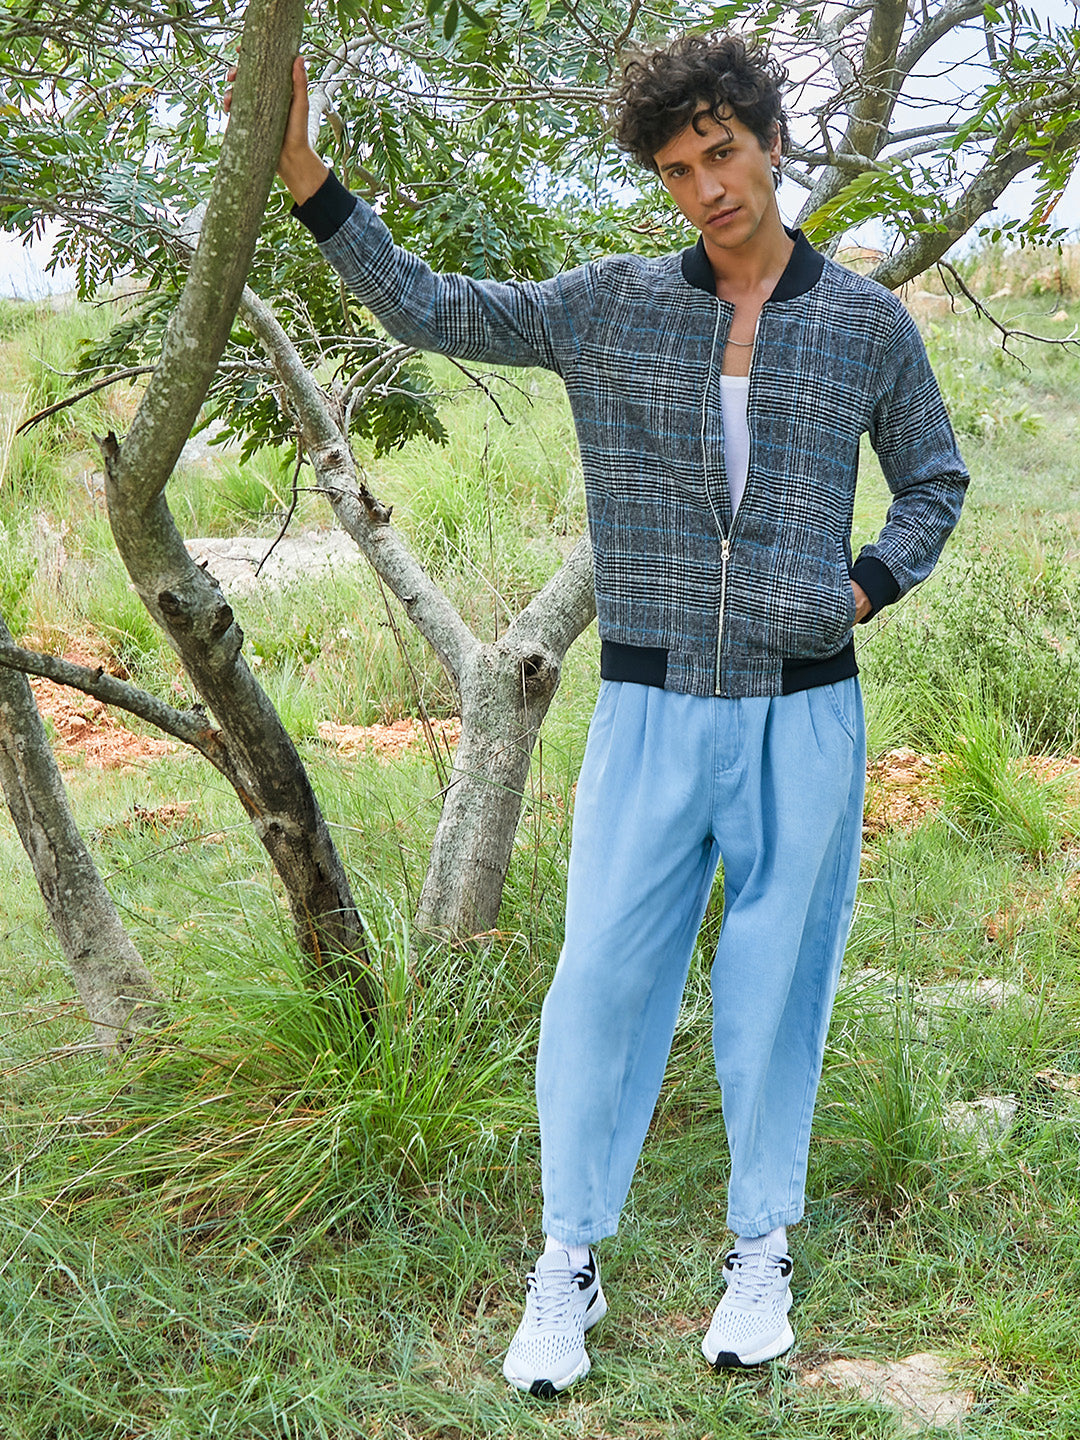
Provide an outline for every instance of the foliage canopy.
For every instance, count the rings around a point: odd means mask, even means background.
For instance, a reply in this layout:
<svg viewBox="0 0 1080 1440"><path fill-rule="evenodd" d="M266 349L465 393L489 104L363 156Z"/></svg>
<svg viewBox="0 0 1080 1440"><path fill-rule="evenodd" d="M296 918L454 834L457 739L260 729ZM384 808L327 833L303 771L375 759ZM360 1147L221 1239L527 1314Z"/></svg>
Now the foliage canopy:
<svg viewBox="0 0 1080 1440"><path fill-rule="evenodd" d="M687 27L748 29L767 37L791 71L795 142L786 162L787 192L800 194L798 221L817 245L835 245L852 226L876 218L889 238L877 277L894 286L915 276L982 221L1018 175L1037 177L1030 213L995 229L1019 240L1054 238L1053 212L1080 148L1080 26L1046 18L1046 7L978 0L930 0L911 12L904 0L874 0L842 7L828 1L738 0L718 5L663 0L626 7L598 0L586 8L561 0L428 0L424 10L402 0L314 0L304 34L322 145L347 184L376 202L396 238L438 267L477 275L540 277L609 250L668 248L686 237L655 184L632 169L605 137L604 100L623 51ZM116 283L144 298L86 365L121 367L153 358L190 253L181 236L207 195L224 128L219 98L245 9L235 0L131 0L105 6L100 0L13 0L6 13L0 63L5 131L0 143L0 227L28 237L53 229L53 262L74 265L82 294ZM273 201L251 278L252 288L280 308L307 364L334 379L339 402L358 433L385 450L417 432L440 435L425 368L404 354L386 363L376 327L329 277L308 240ZM283 440L291 428L266 386L266 371L252 336L239 324L210 402L249 444Z"/></svg>

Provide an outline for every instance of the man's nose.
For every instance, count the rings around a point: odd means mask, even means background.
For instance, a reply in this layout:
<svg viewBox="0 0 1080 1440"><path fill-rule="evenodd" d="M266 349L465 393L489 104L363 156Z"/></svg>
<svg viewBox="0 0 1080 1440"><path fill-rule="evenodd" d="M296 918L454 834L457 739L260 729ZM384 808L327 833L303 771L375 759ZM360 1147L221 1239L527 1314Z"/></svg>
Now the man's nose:
<svg viewBox="0 0 1080 1440"><path fill-rule="evenodd" d="M725 188L721 177L717 174L708 169L703 169L696 178L698 200L701 205L706 207L723 198L725 194Z"/></svg>

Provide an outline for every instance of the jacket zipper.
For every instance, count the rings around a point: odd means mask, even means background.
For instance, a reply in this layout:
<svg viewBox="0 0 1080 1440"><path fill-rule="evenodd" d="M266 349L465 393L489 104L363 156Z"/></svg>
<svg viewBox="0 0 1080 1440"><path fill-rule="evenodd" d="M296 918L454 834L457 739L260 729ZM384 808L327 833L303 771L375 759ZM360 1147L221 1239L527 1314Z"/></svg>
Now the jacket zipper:
<svg viewBox="0 0 1080 1440"><path fill-rule="evenodd" d="M730 529L726 532L708 490L708 480L707 451L705 441L708 387L711 381L716 341L722 312L721 303L717 298L717 314L710 357L709 369L705 383L702 408L701 439L704 478L707 498L720 536L721 546L721 585L718 620L714 693L721 694L721 656L724 634L726 610L727 572L731 548L731 535L735 522L735 516L733 511ZM752 465L752 437L749 430L749 408L750 396L748 387L747 401L748 437L747 480L748 486ZM760 316L755 324L750 360L750 374L748 378L752 381ZM729 505L731 502L731 489L728 481Z"/></svg>
<svg viewBox="0 0 1080 1440"><path fill-rule="evenodd" d="M718 626L717 653L715 684L715 693L720 693L720 656L722 647L724 630L728 563L730 550L730 540L728 536L721 535L721 587Z"/></svg>

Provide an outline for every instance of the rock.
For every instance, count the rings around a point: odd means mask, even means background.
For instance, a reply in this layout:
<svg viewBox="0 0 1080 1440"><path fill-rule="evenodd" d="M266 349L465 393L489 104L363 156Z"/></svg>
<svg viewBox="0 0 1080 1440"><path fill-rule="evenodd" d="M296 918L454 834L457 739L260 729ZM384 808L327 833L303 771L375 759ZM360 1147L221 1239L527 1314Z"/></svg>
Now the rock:
<svg viewBox="0 0 1080 1440"><path fill-rule="evenodd" d="M942 1123L945 1130L963 1140L970 1141L980 1156L986 1155L1007 1136L1018 1110L1018 1101L1013 1095L985 1096L969 1102L957 1101L946 1106L942 1114Z"/></svg>
<svg viewBox="0 0 1080 1440"><path fill-rule="evenodd" d="M950 1375L943 1359L932 1354L920 1353L892 1362L852 1359L837 1359L802 1375L803 1382L812 1387L827 1385L858 1390L865 1399L886 1405L897 1413L903 1430L910 1434L928 1427L957 1427L975 1404L972 1391L961 1388Z"/></svg>
<svg viewBox="0 0 1080 1440"><path fill-rule="evenodd" d="M973 998L978 1002L992 1009L1000 1009L1012 1002L1024 1002L1027 997L1022 987L1013 982L1002 979L985 978L976 981L972 989Z"/></svg>
<svg viewBox="0 0 1080 1440"><path fill-rule="evenodd" d="M208 466L225 459L238 452L239 445L214 443L224 432L222 423L212 423L189 437L182 450L178 464L195 468Z"/></svg>
<svg viewBox="0 0 1080 1440"><path fill-rule="evenodd" d="M1022 987L1014 982L998 978L983 977L973 980L966 977L944 983L920 987L917 998L920 1005L932 1008L969 1008L973 1005L982 1005L992 1009L999 1009L1011 1003L1028 1004L1031 1000Z"/></svg>
<svg viewBox="0 0 1080 1440"><path fill-rule="evenodd" d="M959 301L955 305L952 296L919 290L902 295L903 302L911 315L917 320L924 321L949 315L959 309Z"/></svg>
<svg viewBox="0 0 1080 1440"><path fill-rule="evenodd" d="M204 565L217 580L226 594L251 593L259 587L279 588L298 577L310 578L337 568L353 568L366 565L366 561L357 546L342 530L286 535L276 546L272 537L241 537L192 539L184 542L195 564Z"/></svg>

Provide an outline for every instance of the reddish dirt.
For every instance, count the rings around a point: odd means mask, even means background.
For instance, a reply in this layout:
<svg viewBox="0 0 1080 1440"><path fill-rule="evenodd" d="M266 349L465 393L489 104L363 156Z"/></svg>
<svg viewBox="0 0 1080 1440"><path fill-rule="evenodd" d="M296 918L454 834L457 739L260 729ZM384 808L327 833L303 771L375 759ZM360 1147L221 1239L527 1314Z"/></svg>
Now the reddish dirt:
<svg viewBox="0 0 1080 1440"><path fill-rule="evenodd" d="M910 829L921 823L939 804L938 772L947 758L941 754L923 754L905 747L889 751L868 766L864 834L868 839L898 829ZM1023 767L1041 784L1061 781L1080 799L1080 756L1061 757L1037 755L1023 760Z"/></svg>
<svg viewBox="0 0 1080 1440"><path fill-rule="evenodd" d="M101 702L79 692L35 676L30 682L40 710L52 724L54 735L53 747L59 763L73 763L80 757L88 767L98 769L131 769L148 760L172 753L177 747L175 742L136 733L128 728L120 717ZM73 653L63 657L75 663L93 666L102 663L97 658Z"/></svg>
<svg viewBox="0 0 1080 1440"><path fill-rule="evenodd" d="M36 676L30 680L41 713L51 721L54 734L53 747L59 763L73 764L79 759L93 769L130 770L149 760L177 751L177 742L136 733L125 724L123 715L89 696ZM425 747L424 727L417 718L406 718L387 725L355 726L324 722L318 726L320 737L346 757L366 752L386 763L407 751ZM67 651L63 658L70 662L95 668L100 666L121 678L128 678L109 655L91 653L91 644ZM460 719L436 719L430 723L437 742L447 754L460 738ZM156 816L154 821L167 829L178 817Z"/></svg>
<svg viewBox="0 0 1080 1440"><path fill-rule="evenodd" d="M385 764L405 753L427 745L422 721L411 716L385 725L355 726L321 722L318 726L319 737L343 755L349 756L364 753L372 754ZM447 753L459 740L461 732L460 718L430 720L430 725L436 742L443 753Z"/></svg>
<svg viewBox="0 0 1080 1440"><path fill-rule="evenodd" d="M864 835L870 838L896 829L916 827L938 804L935 788L936 775L944 757L937 755L925 755L908 748L899 748L886 753L868 766L864 827Z"/></svg>

